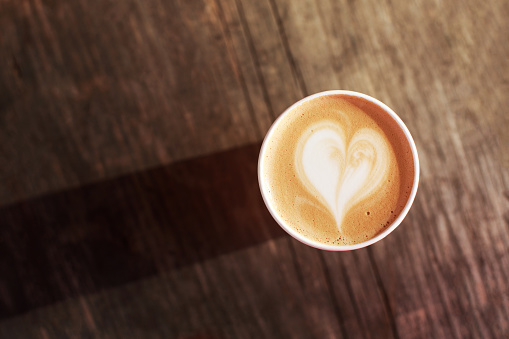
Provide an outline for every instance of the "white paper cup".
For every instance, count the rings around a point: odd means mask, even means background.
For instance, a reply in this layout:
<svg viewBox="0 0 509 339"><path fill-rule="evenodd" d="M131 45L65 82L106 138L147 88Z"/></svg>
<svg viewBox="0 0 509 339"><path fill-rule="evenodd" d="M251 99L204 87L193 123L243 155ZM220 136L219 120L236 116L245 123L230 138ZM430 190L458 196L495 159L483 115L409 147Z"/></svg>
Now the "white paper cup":
<svg viewBox="0 0 509 339"><path fill-rule="evenodd" d="M412 205L416 195L419 179L419 163L417 151L414 141L408 129L401 119L396 114L393 110L383 103L376 99L364 94L356 92L343 90L332 90L315 94L307 97L299 101L285 110L277 120L273 124L266 135L260 151L258 162L258 179L261 192L264 201L269 211L278 224L290 235L301 242L308 245L319 249L331 251L348 251L362 248L373 244L383 239L398 227L406 216ZM414 178L413 183L409 197L402 211L394 222L388 226L385 230L373 238L357 244L341 246L337 245L327 245L308 238L297 232L291 227L280 217L271 204L268 198L268 189L263 180L263 164L265 157L265 152L268 145L268 141L275 132L275 127L287 114L291 114L294 108L302 103L316 98L322 96L327 96L330 95L346 95L358 97L371 101L386 111L397 123L406 136L412 152L414 163Z"/></svg>

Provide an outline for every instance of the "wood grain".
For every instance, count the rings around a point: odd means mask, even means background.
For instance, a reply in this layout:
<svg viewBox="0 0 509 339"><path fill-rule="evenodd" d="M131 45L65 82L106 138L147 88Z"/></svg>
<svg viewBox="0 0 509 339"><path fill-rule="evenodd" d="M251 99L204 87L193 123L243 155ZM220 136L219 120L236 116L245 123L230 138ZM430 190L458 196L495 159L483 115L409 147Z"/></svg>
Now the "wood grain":
<svg viewBox="0 0 509 339"><path fill-rule="evenodd" d="M282 337L302 338L317 337L354 337L372 332L369 337L390 336L390 330L381 300L374 294L367 291L357 297L359 302L369 302L372 307L368 315L356 312L353 293L357 288L359 279L376 290L376 282L371 271L366 250L335 257L335 263L344 268L332 279L340 300L331 300L323 274L315 275L316 270L323 268L322 253L317 250L306 247L287 237L283 237L233 253L225 254L213 259L151 278L92 294L86 297L70 299L3 322L0 328L0 335L24 337L43 337L44 333L50 333L54 337L66 337L101 336L105 337L190 338L201 335L208 338ZM339 320L334 309L333 302L346 302ZM300 266L292 265L295 259L292 247L298 248ZM55 322L53 317L66 322L66 327ZM342 274L353 269L357 272L353 275ZM22 327L26 322L32 322L30 327Z"/></svg>
<svg viewBox="0 0 509 339"><path fill-rule="evenodd" d="M0 296L0 318L8 317L73 296L90 293L169 271L262 242L286 234L277 225L268 212L259 193L256 173L259 144L250 146L174 164L58 193L5 207L0 210L0 238L4 243L0 252L0 274L3 278L3 292Z"/></svg>
<svg viewBox="0 0 509 339"><path fill-rule="evenodd" d="M0 2L0 235L0 337L13 338L467 338L509 338L509 114L509 44L509 2L501 0L452 2L381 0L264 0L122 1L5 0ZM411 212L396 231L377 245L350 253L319 252L284 235L263 206L256 182L256 161L259 144L272 121L288 106L309 93L338 88L360 91L380 99L394 109L407 124L417 144L421 166L420 188Z"/></svg>
<svg viewBox="0 0 509 339"><path fill-rule="evenodd" d="M2 115L1 127L2 159L0 201L5 203L139 170L153 166L246 144L260 140L271 121L269 110L255 94L261 91L255 73L241 70L252 65L249 55L236 52L232 33L222 12L214 2L147 2L129 1L116 5L100 1L44 2L40 0L4 1L0 24L3 28L0 57L10 67L2 67L0 84Z"/></svg>

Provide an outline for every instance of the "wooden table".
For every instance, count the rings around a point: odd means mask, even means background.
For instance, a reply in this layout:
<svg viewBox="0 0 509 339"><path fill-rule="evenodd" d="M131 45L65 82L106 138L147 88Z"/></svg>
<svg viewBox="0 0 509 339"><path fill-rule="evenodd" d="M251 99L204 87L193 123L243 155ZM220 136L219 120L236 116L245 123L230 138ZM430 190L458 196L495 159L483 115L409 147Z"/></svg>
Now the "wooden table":
<svg viewBox="0 0 509 339"><path fill-rule="evenodd" d="M134 0L2 0L0 8L0 338L504 338L509 338L509 3L504 0L481 1L325 0L214 0L192 1ZM257 186L256 165L260 143L272 122L285 108L302 97L326 89L351 89L377 97L397 111L412 132L420 155L422 179L415 203L403 224L384 241L365 249L344 253L323 252L298 243L281 230L266 211Z"/></svg>

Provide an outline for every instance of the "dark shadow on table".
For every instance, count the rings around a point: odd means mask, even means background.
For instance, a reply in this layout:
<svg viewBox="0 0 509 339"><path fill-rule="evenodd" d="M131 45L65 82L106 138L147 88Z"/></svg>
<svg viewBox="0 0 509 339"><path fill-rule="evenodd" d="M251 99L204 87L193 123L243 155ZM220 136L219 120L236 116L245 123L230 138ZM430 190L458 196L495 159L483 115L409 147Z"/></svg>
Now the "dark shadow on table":
<svg viewBox="0 0 509 339"><path fill-rule="evenodd" d="M0 319L8 317L70 297L94 292L133 281L247 247L285 234L276 224L264 206L259 190L256 176L259 143L236 149L140 172L15 204L0 209Z"/></svg>

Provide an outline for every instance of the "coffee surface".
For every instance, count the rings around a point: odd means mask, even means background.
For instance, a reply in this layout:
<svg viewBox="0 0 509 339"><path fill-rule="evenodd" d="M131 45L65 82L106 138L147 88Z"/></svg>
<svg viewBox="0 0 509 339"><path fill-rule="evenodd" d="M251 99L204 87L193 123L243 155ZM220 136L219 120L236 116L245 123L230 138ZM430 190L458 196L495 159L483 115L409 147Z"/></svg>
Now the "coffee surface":
<svg viewBox="0 0 509 339"><path fill-rule="evenodd" d="M383 108L366 99L347 95L327 95L308 100L295 107L275 123L265 142L266 149L261 160L261 179L267 193L267 199L279 216L293 229L307 238L329 245L351 245L365 241L384 231L401 213L410 195L414 177L414 169L412 151L405 135L397 123Z"/></svg>

